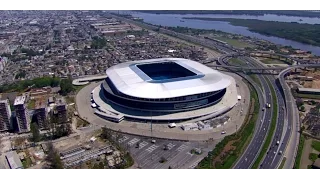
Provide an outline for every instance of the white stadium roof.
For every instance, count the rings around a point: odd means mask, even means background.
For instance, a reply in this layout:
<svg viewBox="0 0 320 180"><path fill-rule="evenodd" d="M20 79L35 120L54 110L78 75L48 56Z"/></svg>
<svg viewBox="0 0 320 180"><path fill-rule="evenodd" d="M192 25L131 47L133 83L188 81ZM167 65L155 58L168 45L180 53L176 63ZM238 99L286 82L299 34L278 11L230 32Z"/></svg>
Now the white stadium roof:
<svg viewBox="0 0 320 180"><path fill-rule="evenodd" d="M171 98L185 96L202 93L212 92L220 90L225 88L229 86L232 82L225 75L219 72L200 63L191 60L179 58L162 58L158 59L154 59L135 61L127 62L115 65L111 67L106 70L107 75L114 85L120 92L129 96L137 97L142 98L157 99L164 98ZM158 62L162 61L173 61L185 67L193 67L189 69L194 72L197 71L204 75L204 76L197 78L183 79L185 80L157 83L153 83L143 78L133 70L130 66L137 64L145 63Z"/></svg>

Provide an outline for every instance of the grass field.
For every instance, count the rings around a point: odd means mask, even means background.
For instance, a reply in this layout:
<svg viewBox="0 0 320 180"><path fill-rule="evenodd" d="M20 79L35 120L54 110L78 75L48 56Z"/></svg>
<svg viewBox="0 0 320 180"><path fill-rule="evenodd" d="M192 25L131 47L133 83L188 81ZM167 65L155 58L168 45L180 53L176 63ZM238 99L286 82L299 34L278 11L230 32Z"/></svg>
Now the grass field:
<svg viewBox="0 0 320 180"><path fill-rule="evenodd" d="M279 169L282 169L286 161L286 157L285 156L282 160L281 165L280 163Z"/></svg>
<svg viewBox="0 0 320 180"><path fill-rule="evenodd" d="M319 153L320 151L320 142L315 140L313 140L312 143L312 148L318 151Z"/></svg>
<svg viewBox="0 0 320 180"><path fill-rule="evenodd" d="M262 87L261 83L258 77L256 76L258 75L250 74L249 73L249 77L256 83L261 87Z"/></svg>
<svg viewBox="0 0 320 180"><path fill-rule="evenodd" d="M297 155L295 160L294 169L299 169L300 167L300 163L302 155L304 145L305 139L306 138L302 135L300 135L300 139L298 147Z"/></svg>
<svg viewBox="0 0 320 180"><path fill-rule="evenodd" d="M266 58L259 60L265 64L289 64L284 61L281 61L276 59Z"/></svg>
<svg viewBox="0 0 320 180"><path fill-rule="evenodd" d="M246 42L242 42L242 41L236 39L232 39L224 37L214 37L214 39L215 39L226 42L227 43L230 45L231 45L238 48L254 47L255 47L255 46Z"/></svg>
<svg viewBox="0 0 320 180"><path fill-rule="evenodd" d="M267 136L260 153L252 167L254 169L258 168L259 165L261 161L265 155L267 151L272 140L273 135L276 128L276 123L278 112L277 113L278 109L277 106L278 106L276 102L277 102L277 100L275 92L273 88L271 88L271 92L274 104L273 108L273 112L272 117L270 128L268 132ZM272 87L272 85L269 80L267 80L269 87Z"/></svg>
<svg viewBox="0 0 320 180"><path fill-rule="evenodd" d="M235 65L241 65L239 66L244 65L245 65L247 64L243 61L239 59L235 58L232 58L229 60L230 64Z"/></svg>
<svg viewBox="0 0 320 180"><path fill-rule="evenodd" d="M76 93L80 91L82 88L86 86L87 85L75 86L73 84L74 89Z"/></svg>

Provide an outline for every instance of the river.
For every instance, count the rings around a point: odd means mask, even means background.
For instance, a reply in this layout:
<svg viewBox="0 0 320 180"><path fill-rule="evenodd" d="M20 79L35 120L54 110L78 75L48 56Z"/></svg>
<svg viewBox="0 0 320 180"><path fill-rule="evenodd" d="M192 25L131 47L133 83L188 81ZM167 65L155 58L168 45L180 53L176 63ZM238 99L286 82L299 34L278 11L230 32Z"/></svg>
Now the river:
<svg viewBox="0 0 320 180"><path fill-rule="evenodd" d="M184 17L200 17L223 18L227 18L250 19L257 19L267 21L293 22L313 24L320 24L320 18L297 17L291 16L281 16L269 14L262 16L236 15L207 15L209 14L201 15L195 15L187 14L183 15L175 14L154 14L135 12L125 12L131 14L135 17L142 18L145 22L157 25L168 26L177 26L193 28L202 29L213 29L218 30L229 33L236 34L240 34L244 36L248 36L257 38L269 41L273 43L282 45L287 46L292 46L293 48L300 49L306 51L310 51L314 54L320 56L320 47L306 44L286 39L273 36L268 36L253 32L249 31L247 27L237 26L232 25L227 22L215 21L208 21L189 19L181 19Z"/></svg>

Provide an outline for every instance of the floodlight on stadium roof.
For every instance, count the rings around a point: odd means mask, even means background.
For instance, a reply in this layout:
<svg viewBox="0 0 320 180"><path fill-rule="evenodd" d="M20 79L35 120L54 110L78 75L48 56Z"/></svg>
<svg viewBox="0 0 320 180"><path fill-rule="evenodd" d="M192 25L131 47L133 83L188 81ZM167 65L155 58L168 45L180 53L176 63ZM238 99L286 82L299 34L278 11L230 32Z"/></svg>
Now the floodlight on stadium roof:
<svg viewBox="0 0 320 180"><path fill-rule="evenodd" d="M227 88L231 83L230 79L225 76L228 76L219 72L200 63L191 60L180 58L162 58L158 59L152 59L127 62L116 65L107 69L106 74L118 91L129 96L150 99L169 98L185 96L203 93L218 91Z"/></svg>

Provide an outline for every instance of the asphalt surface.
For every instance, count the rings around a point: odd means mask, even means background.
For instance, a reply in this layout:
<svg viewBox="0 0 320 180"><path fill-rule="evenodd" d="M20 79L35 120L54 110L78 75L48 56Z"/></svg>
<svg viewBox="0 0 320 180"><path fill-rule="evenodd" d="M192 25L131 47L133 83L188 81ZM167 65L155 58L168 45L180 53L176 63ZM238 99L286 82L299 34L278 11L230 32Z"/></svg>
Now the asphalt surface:
<svg viewBox="0 0 320 180"><path fill-rule="evenodd" d="M273 113L273 109L272 105L274 104L272 97L271 90L264 76L257 75L261 83L263 90L265 98L265 103L261 103L262 107L265 107L264 113L264 117L259 117L257 121L258 123L258 128L256 125L256 130L252 139L251 142L247 148L234 167L236 169L246 169L250 168L255 161L260 152L269 129ZM270 103L271 104L271 108L266 108L266 103ZM249 66L253 66L250 62ZM260 108L260 112L261 110L263 108ZM243 60L247 60L249 59L245 59Z"/></svg>
<svg viewBox="0 0 320 180"><path fill-rule="evenodd" d="M268 78L274 89L276 96L277 102L273 102L278 104L277 112L277 116L276 127L271 143L269 146L267 153L262 161L261 165L260 163L260 168L269 169L275 169L278 167L279 163L282 158L283 153L285 150L287 142L290 136L290 133L288 137L284 136L283 138L283 131L285 127L284 125L286 109L285 108L285 102L280 90L276 83L276 80L274 76L264 76ZM280 141L279 145L277 145L277 141Z"/></svg>
<svg viewBox="0 0 320 180"><path fill-rule="evenodd" d="M194 168L197 164L208 152L212 147L208 147L208 145L204 143L178 141L162 139L146 137L124 134L118 141L120 145L129 151L135 162L139 168L146 169L168 169L170 165L172 169L182 169ZM196 154L192 154L191 150L195 148L199 148L202 150L202 154L198 155ZM156 142L152 143L151 139L152 140L156 140ZM167 145L167 149L163 148ZM161 160L165 160L165 162L161 162ZM213 145L211 144L210 146L215 146Z"/></svg>

